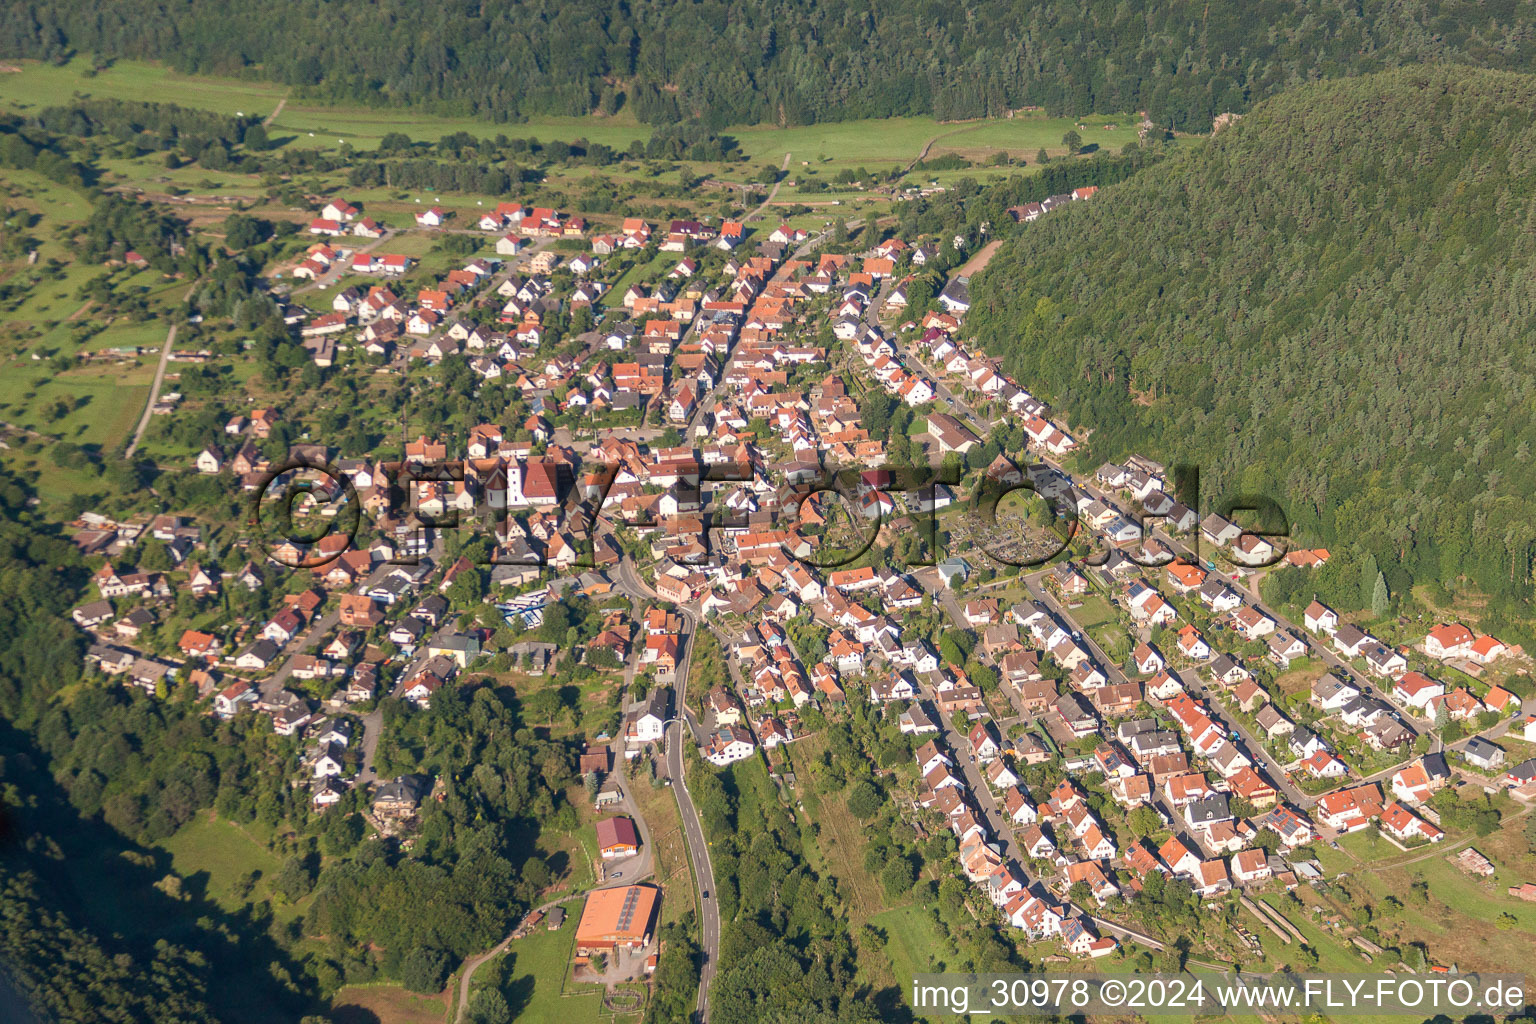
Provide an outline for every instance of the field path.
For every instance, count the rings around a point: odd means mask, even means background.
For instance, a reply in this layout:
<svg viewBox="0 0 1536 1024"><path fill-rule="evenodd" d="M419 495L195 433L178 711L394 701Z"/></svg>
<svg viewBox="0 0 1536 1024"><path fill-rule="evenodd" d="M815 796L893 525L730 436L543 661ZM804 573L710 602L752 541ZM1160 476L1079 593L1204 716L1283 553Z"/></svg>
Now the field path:
<svg viewBox="0 0 1536 1024"><path fill-rule="evenodd" d="M475 972L482 964L503 952L514 939L514 934L509 934L496 946L483 954L467 959L461 969L457 1007L454 1020L458 1024L467 1020L467 1006L470 990L470 983ZM587 896L586 891L565 896L545 903L524 915L524 919L533 913L546 913L550 908Z"/></svg>
<svg viewBox="0 0 1536 1024"><path fill-rule="evenodd" d="M758 219L769 204L773 202L778 193L783 181L782 173L787 172L792 154L786 151L781 166L781 177L774 184L768 195L758 208L745 218L743 223L749 222Z"/></svg>
<svg viewBox="0 0 1536 1024"><path fill-rule="evenodd" d="M943 139L959 134L975 130L983 126L987 123L984 119L975 123L938 134L928 139L919 153L904 169L903 173L910 172L916 164L926 159L934 144Z"/></svg>
<svg viewBox="0 0 1536 1024"><path fill-rule="evenodd" d="M984 269L1003 242L1000 238L987 243L968 260L953 276L969 278Z"/></svg>
<svg viewBox="0 0 1536 1024"><path fill-rule="evenodd" d="M162 349L151 389L145 407L131 441L125 450L124 457L131 458L137 448L150 421L153 408L158 399L175 339L178 324L173 323L168 330L166 340Z"/></svg>
<svg viewBox="0 0 1536 1024"><path fill-rule="evenodd" d="M288 97L285 95L279 102L273 111L262 123L263 127L271 127L284 108Z"/></svg>

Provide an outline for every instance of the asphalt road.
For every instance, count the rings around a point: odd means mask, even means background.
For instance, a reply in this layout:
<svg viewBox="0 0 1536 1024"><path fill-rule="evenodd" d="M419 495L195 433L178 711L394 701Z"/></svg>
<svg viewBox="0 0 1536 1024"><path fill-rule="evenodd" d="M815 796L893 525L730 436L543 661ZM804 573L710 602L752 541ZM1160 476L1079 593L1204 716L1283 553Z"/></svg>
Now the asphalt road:
<svg viewBox="0 0 1536 1024"><path fill-rule="evenodd" d="M680 716L667 722L665 769L677 802L699 896L700 918L700 944L703 954L697 1007L699 1021L707 1022L709 1014L709 992L718 962L720 934L720 923L715 880L709 846L687 785L682 757L685 740L682 731L683 720ZM682 659L676 673L674 686L677 715L686 716L686 687L694 647L693 638L699 626L697 613L679 604L676 608L687 624ZM656 594L644 584L630 559L624 558L616 572L616 589L634 599L653 600Z"/></svg>
<svg viewBox="0 0 1536 1024"><path fill-rule="evenodd" d="M707 1022L709 1014L709 989L718 963L720 924L715 878L707 840L687 786L682 757L685 739L682 733L682 721L674 720L668 726L666 763L684 825L684 832L699 888L700 924L700 944L703 952L698 1005L699 1021ZM679 610L689 625L683 663L679 666L676 678L676 698L679 714L686 714L685 705L687 674L691 664L697 621L694 613L680 606Z"/></svg>

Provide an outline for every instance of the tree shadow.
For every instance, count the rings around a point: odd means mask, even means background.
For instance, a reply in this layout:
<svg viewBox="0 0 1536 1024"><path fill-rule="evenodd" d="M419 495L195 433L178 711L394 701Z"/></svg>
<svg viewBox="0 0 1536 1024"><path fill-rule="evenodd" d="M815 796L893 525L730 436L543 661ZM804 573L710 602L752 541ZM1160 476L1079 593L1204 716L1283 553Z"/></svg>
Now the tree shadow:
<svg viewBox="0 0 1536 1024"><path fill-rule="evenodd" d="M155 885L173 870L166 850L138 845L99 820L80 817L47 769L49 759L24 732L0 721L0 756L5 758L8 775L33 797L22 823L8 830L0 847L0 859L24 866L40 879L47 895L59 909L90 930L109 954L127 953L145 965L154 961L159 943L166 943L199 953L207 962L210 981L204 995L218 1020L270 1019L272 1011L294 1017L323 1008L318 990L307 977L302 965L269 935L270 908L246 906L229 912L208 897L207 871L182 878L179 898ZM32 854L33 832L47 837L58 855L43 857ZM280 984L272 972L279 969L295 982L293 989Z"/></svg>
<svg viewBox="0 0 1536 1024"><path fill-rule="evenodd" d="M208 886L212 875L206 870L201 870L189 875L182 876L182 892L192 899L199 901L209 899ZM169 856L166 855L166 870L171 870L169 863Z"/></svg>
<svg viewBox="0 0 1536 1024"><path fill-rule="evenodd" d="M873 992L870 996L870 1000L877 1009L881 1021L896 1024L910 1024L915 1018L903 998L902 991L899 986L887 986Z"/></svg>
<svg viewBox="0 0 1536 1024"><path fill-rule="evenodd" d="M511 1019L517 1020L531 1003L534 989L534 979L531 975L513 980L509 980L517 959L517 952L509 951L504 958L500 967L500 989L511 1011Z"/></svg>
<svg viewBox="0 0 1536 1024"><path fill-rule="evenodd" d="M545 861L550 871L551 877L558 878L563 877L570 869L570 857L568 851L558 850L548 856Z"/></svg>
<svg viewBox="0 0 1536 1024"><path fill-rule="evenodd" d="M345 1005L329 1011L329 1019L332 1024L381 1024L381 1017L371 1009L355 1005Z"/></svg>

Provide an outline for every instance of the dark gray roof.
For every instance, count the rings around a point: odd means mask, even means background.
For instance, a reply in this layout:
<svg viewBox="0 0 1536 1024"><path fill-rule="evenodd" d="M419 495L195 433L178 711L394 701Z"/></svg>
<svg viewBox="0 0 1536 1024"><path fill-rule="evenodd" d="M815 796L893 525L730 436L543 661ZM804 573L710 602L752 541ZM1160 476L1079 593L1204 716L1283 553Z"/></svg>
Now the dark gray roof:
<svg viewBox="0 0 1536 1024"><path fill-rule="evenodd" d="M427 775L403 775L381 786L375 796L375 803L382 802L418 804L430 791L433 780Z"/></svg>
<svg viewBox="0 0 1536 1024"><path fill-rule="evenodd" d="M1504 752L1503 748L1482 737L1475 737L1468 741L1465 751L1467 757L1476 756L1480 758L1488 758Z"/></svg>
<svg viewBox="0 0 1536 1024"><path fill-rule="evenodd" d="M1210 823L1226 819L1231 817L1226 795L1217 793L1189 804L1186 810L1188 820L1193 824Z"/></svg>

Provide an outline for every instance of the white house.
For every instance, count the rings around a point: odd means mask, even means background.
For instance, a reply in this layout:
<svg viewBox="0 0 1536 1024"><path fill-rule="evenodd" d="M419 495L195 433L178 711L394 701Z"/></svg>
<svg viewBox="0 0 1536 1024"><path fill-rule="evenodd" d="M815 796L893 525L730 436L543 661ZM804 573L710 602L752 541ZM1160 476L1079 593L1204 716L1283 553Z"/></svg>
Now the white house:
<svg viewBox="0 0 1536 1024"><path fill-rule="evenodd" d="M1339 622L1339 618L1336 612L1314 599L1304 611L1304 627L1311 632L1324 632L1330 635L1336 631Z"/></svg>
<svg viewBox="0 0 1536 1024"><path fill-rule="evenodd" d="M718 767L723 767L750 757L755 749L750 733L738 726L724 726L716 732L703 751L705 759Z"/></svg>

